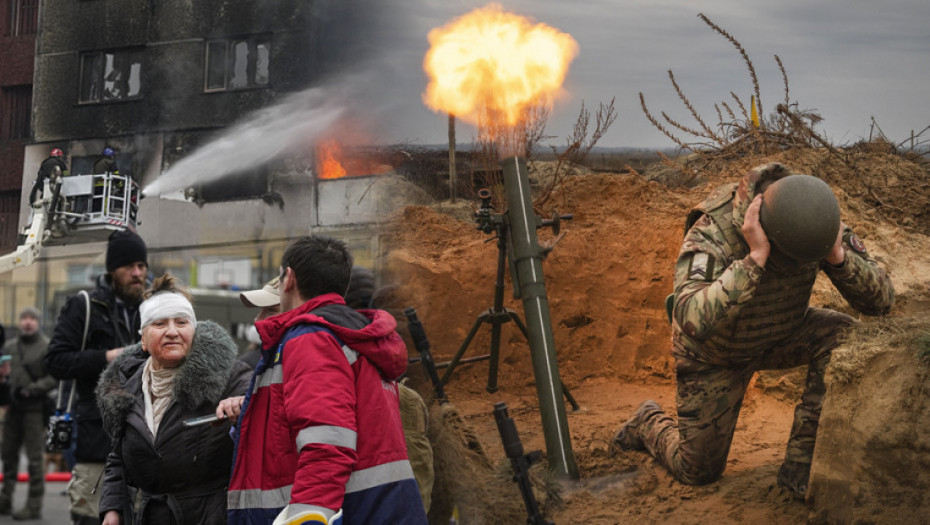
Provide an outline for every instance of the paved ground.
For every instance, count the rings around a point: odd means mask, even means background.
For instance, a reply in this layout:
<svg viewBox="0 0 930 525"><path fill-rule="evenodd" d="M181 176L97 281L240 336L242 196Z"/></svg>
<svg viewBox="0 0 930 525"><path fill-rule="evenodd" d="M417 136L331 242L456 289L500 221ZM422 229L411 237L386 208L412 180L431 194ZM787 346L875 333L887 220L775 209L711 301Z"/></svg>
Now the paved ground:
<svg viewBox="0 0 930 525"><path fill-rule="evenodd" d="M9 515L0 517L0 523L27 523L39 525L66 525L70 522L69 501L66 492L67 482L47 482L42 512L42 519L30 521L14 521ZM24 506L28 487L26 482L18 482L14 494L14 511Z"/></svg>

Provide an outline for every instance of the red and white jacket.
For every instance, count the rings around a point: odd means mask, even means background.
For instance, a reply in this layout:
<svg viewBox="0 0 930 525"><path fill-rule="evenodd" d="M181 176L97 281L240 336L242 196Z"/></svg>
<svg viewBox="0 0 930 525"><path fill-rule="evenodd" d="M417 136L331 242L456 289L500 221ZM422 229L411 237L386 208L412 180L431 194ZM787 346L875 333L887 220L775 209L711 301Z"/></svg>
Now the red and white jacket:
<svg viewBox="0 0 930 525"><path fill-rule="evenodd" d="M337 294L324 294L304 303L301 307L256 323L264 347L234 435L237 444L228 496L229 524L270 524L285 505L308 505L343 511L343 524L426 524L426 518L406 451L400 416L396 379L406 370L407 347L395 331L396 321L389 313L379 310L351 310Z"/></svg>

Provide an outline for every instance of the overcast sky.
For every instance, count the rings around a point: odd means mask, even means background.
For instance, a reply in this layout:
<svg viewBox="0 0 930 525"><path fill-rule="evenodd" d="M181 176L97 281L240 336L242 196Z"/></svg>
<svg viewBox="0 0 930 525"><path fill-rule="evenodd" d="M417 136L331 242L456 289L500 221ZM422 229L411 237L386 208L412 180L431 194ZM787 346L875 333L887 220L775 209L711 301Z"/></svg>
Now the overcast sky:
<svg viewBox="0 0 930 525"><path fill-rule="evenodd" d="M817 129L837 144L847 144L869 136L871 116L889 137L899 142L930 124L930 1L926 0L705 0L701 2L681 0L511 0L500 2L506 10L527 16L572 35L581 47L566 80L567 97L554 108L547 132L563 138L569 131L583 99L589 108L615 97L619 118L599 145L659 148L675 146L651 125L640 110L638 93L642 91L653 114L665 111L685 125L694 125L667 78L669 68L701 115L711 123L718 121L712 104L730 100L730 90L748 102L753 89L747 69L735 47L696 16L701 12L736 38L748 53L759 79L764 114L770 113L784 98L783 82L773 55L779 55L788 74L791 101L820 114L825 120ZM464 0L388 0L391 16L381 17L374 32L380 57L366 69L377 72L370 96L378 105L383 142L441 143L447 140L447 118L426 108L421 99L427 80L421 64L428 47L428 31L487 3ZM475 130L466 124L458 125L458 142L470 142Z"/></svg>

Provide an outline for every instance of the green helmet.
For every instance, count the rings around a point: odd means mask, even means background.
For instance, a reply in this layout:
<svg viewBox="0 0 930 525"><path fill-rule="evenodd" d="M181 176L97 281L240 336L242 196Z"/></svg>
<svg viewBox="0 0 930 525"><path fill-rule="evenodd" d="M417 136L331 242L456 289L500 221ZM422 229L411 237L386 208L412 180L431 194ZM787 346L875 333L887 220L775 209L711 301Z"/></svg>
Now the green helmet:
<svg viewBox="0 0 930 525"><path fill-rule="evenodd" d="M765 190L760 211L760 222L774 250L788 256L797 263L804 264L819 260L828 255L836 241L840 226L840 216L838 202L830 187L821 179L808 175L790 175L774 182Z"/></svg>

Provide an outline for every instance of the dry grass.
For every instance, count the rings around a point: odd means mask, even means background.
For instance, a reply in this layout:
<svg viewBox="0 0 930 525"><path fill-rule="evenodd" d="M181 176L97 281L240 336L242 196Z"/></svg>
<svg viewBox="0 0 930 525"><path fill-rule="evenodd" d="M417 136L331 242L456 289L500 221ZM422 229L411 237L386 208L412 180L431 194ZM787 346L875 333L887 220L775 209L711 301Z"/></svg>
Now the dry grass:
<svg viewBox="0 0 930 525"><path fill-rule="evenodd" d="M830 366L830 374L834 381L841 383L852 382L870 370L869 362L886 352L906 350L913 353L915 360L925 357L930 343L930 320L910 318L885 317L858 323L846 334L843 345L833 351ZM915 362L915 366L927 367L929 363L924 360L922 364Z"/></svg>
<svg viewBox="0 0 930 525"><path fill-rule="evenodd" d="M732 102L723 101L715 105L717 121L713 126L699 114L677 81L672 70L667 71L670 81L678 97L699 127L695 128L670 118L666 112L660 112L662 122L648 109L643 92L639 94L642 109L648 120L682 150L696 153L701 165L715 166L722 162L753 156L768 155L788 149L803 147L832 147L812 129L822 118L815 113L798 109L798 104L790 102L788 75L779 56L774 57L782 76L784 85L784 101L776 106L776 111L768 116L764 114L755 67L748 54L738 40L704 15L699 13L699 18L734 45L747 67L754 89L749 108L735 93L731 92ZM758 114L758 123L753 122L751 115L752 105Z"/></svg>
<svg viewBox="0 0 930 525"><path fill-rule="evenodd" d="M815 113L799 109L798 103L790 101L788 77L781 59L775 54L775 60L782 75L784 86L784 100L775 106L775 112L765 116L759 94L755 68L746 51L732 35L701 14L700 19L735 46L747 67L755 92L750 102L758 112L758 122L754 122L745 102L731 92L732 99L715 105L717 123L711 124L697 112L671 71L668 75L678 97L697 125L690 125L674 120L662 111L660 120L647 108L645 94L639 93L642 110L651 123L677 145L680 151L692 153L675 159L661 158L664 168L652 178L671 186L689 186L746 168L745 162L763 159L784 161L793 171L817 176L843 189L850 197L878 211L879 215L899 222L901 226L919 231L930 229L930 164L918 150L926 143L921 138L930 126L909 138L910 149L890 141L872 120L875 138L848 146L835 146L815 131L815 126L823 119Z"/></svg>
<svg viewBox="0 0 930 525"><path fill-rule="evenodd" d="M768 115L764 114L755 67L746 51L736 38L704 15L699 13L699 18L736 48L747 68L754 91L748 106L754 106L758 115L758 123L753 122L746 104L734 92L730 93L732 100L715 103L717 122L712 125L697 111L676 79L672 70L667 71L670 81L678 97L698 127L694 127L673 119L664 111L660 111L661 121L648 109L644 93L639 94L642 109L648 120L682 150L697 153L701 165L716 166L721 161L729 161L749 156L768 155L789 149L804 148L825 148L855 171L857 167L851 153L877 147L890 153L905 155L914 160L926 155L924 133L930 130L930 125L897 145L885 136L873 119L872 126L874 137L845 151L832 145L815 131L814 127L822 120L821 116L811 111L800 109L797 102L791 102L788 77L783 62L777 54L774 58L783 79L784 99L775 106L775 111Z"/></svg>

